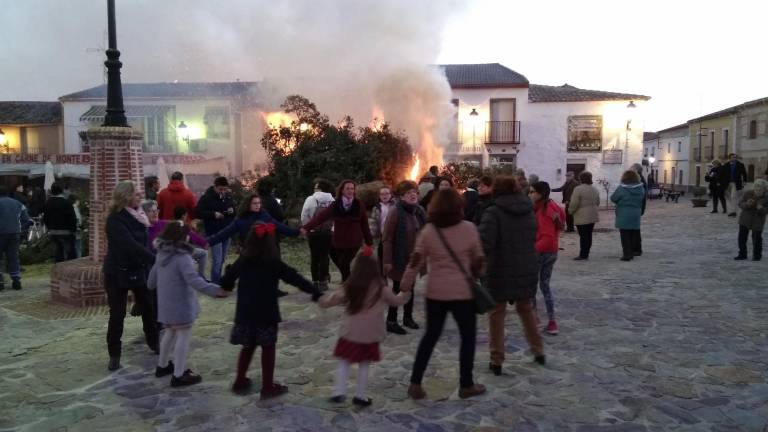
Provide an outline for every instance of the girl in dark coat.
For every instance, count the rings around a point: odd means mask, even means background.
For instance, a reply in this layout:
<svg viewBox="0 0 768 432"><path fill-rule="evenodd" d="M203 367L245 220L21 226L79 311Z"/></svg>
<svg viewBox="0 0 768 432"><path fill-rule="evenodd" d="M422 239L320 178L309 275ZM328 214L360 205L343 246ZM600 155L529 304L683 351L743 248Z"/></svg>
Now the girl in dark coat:
<svg viewBox="0 0 768 432"><path fill-rule="evenodd" d="M142 194L132 181L122 181L116 186L113 196L111 209L106 221L107 251L103 266L105 288L109 307L109 320L107 332L107 342L110 359L108 369L112 371L120 367L121 341L126 310L128 290L133 292L135 301L141 311L143 328L147 345L154 351L158 352L158 332L153 298L147 288L147 277L154 262L154 255L149 249L147 243L147 230L150 224L146 215L140 207Z"/></svg>
<svg viewBox="0 0 768 432"><path fill-rule="evenodd" d="M235 320L230 339L231 344L243 346L239 355L237 374L232 390L237 393L247 393L251 386L251 381L246 375L256 347L262 346L261 364L262 368L262 378L261 399L276 397L287 392L287 387L273 381L275 364L277 335L277 326L281 319L278 301L278 284L280 280L292 285L312 295L312 300L316 301L321 295L317 287L280 259L275 238L276 225L271 223L256 222L248 235L243 253L232 265L228 266L221 280L222 288L229 291L234 289L236 280L239 280Z"/></svg>
<svg viewBox="0 0 768 432"><path fill-rule="evenodd" d="M225 228L213 235L206 238L209 246L215 245L231 237L237 233L239 237L241 246L243 245L252 226L255 222L270 223L274 224L278 233L285 236L292 237L298 237L299 231L289 227L275 220L262 206L261 198L255 194L251 194L243 203L240 208L237 218Z"/></svg>
<svg viewBox="0 0 768 432"><path fill-rule="evenodd" d="M352 180L343 180L339 186L336 201L329 207L317 214L301 228L302 234L311 231L329 220L333 220L333 231L331 245L330 257L341 273L342 281L346 281L350 274L350 264L364 243L366 248L372 248L373 242L365 206L355 195L356 185Z"/></svg>
<svg viewBox="0 0 768 432"><path fill-rule="evenodd" d="M485 255L487 259L486 280L488 290L497 302L497 306L489 312L489 340L491 361L489 367L494 374L501 375L501 370L505 355L505 322L506 306L508 302L514 302L528 343L536 361L543 365L545 361L542 340L537 328L532 302L537 290L538 276L538 267L535 246L537 226L533 203L522 191L515 177L501 176L495 179L493 187L494 203L483 214L479 229Z"/></svg>

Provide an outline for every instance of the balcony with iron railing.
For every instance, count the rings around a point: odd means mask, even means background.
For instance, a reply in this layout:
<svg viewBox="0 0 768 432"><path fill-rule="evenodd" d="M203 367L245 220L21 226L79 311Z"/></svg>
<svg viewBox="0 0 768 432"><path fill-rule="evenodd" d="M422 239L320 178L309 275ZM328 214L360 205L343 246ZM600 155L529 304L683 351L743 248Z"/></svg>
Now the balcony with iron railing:
<svg viewBox="0 0 768 432"><path fill-rule="evenodd" d="M520 121L487 121L485 131L485 144L520 144L520 132L521 126Z"/></svg>

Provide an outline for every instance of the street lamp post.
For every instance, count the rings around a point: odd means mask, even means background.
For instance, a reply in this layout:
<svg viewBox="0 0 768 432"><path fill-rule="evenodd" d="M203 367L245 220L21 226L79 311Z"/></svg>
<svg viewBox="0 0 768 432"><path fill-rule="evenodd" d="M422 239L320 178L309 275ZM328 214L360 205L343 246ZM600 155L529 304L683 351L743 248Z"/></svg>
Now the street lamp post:
<svg viewBox="0 0 768 432"><path fill-rule="evenodd" d="M122 63L119 61L120 53L117 49L116 34L115 9L115 4L114 0L108 0L108 48L106 51L107 61L104 62L107 69L107 104L106 113L103 126L129 127L125 114L124 108L120 74Z"/></svg>

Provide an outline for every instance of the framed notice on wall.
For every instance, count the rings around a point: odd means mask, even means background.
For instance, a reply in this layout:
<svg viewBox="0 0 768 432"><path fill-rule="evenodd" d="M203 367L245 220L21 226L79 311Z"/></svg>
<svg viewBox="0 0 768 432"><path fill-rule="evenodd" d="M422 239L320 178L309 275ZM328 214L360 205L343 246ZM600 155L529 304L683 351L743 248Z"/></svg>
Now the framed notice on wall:
<svg viewBox="0 0 768 432"><path fill-rule="evenodd" d="M568 128L567 135L568 143L567 152L600 152L602 148L602 116L568 116Z"/></svg>
<svg viewBox="0 0 768 432"><path fill-rule="evenodd" d="M604 150L603 153L603 164L622 164L623 160L623 150Z"/></svg>

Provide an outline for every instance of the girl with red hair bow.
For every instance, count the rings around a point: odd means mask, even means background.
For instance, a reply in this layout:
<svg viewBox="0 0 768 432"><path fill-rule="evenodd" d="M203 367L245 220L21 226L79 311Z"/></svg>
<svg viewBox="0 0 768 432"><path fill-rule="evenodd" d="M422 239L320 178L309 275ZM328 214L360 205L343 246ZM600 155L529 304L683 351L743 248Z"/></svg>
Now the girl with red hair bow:
<svg viewBox="0 0 768 432"><path fill-rule="evenodd" d="M246 375L256 347L261 345L262 351L261 355L262 377L261 398L266 399L278 396L287 392L287 387L273 381L274 375L278 324L281 320L278 299L278 285L281 280L311 295L313 301L317 301L321 294L315 285L299 274L297 270L283 262L278 251L275 236L277 229L276 224L257 222L251 229L246 239L243 251L238 259L232 265L228 266L221 280L221 285L224 290L232 291L235 287L235 281L239 281L234 328L231 333L230 342L235 345L242 345L237 366L237 375L232 387L233 392L241 394L248 393L251 387L251 381Z"/></svg>

